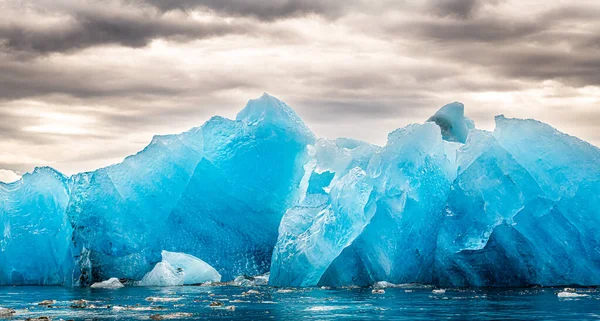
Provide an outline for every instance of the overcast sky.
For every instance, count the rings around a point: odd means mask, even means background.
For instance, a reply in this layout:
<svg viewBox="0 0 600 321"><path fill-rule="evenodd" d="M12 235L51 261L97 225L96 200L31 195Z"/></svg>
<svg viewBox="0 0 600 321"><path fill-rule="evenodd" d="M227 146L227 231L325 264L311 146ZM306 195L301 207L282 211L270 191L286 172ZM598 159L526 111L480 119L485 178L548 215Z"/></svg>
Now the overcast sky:
<svg viewBox="0 0 600 321"><path fill-rule="evenodd" d="M147 145L154 134L178 133L201 124L215 114L233 118L248 100L267 92L289 103L318 136L331 138L346 136L384 145L388 132L411 123L424 121L442 105L459 100L478 127L493 130L493 116L499 114L521 118L534 118L600 146L600 1L455 0L423 1L349 0L254 0L111 0L103 1L59 0L0 0L0 180L11 180L39 165L50 165L69 175L118 162Z"/></svg>

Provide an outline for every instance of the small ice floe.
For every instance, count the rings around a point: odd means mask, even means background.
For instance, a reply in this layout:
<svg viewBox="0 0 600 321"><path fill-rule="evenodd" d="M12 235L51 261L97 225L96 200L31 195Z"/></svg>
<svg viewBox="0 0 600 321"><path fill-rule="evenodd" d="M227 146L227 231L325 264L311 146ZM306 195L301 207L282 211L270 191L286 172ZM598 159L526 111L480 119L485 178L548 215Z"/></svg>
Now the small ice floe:
<svg viewBox="0 0 600 321"><path fill-rule="evenodd" d="M396 284L395 284L385 281L378 281L373 284L372 287L376 289L389 288L391 288L400 287Z"/></svg>
<svg viewBox="0 0 600 321"><path fill-rule="evenodd" d="M84 309L88 307L88 301L86 300L81 299L79 300L74 300L70 303L72 303L70 307L74 309Z"/></svg>
<svg viewBox="0 0 600 321"><path fill-rule="evenodd" d="M445 294L446 292L446 290L444 289L434 289L433 291L432 289L432 294Z"/></svg>
<svg viewBox="0 0 600 321"><path fill-rule="evenodd" d="M294 291L295 290L287 289L280 289L275 292L277 293L293 293Z"/></svg>
<svg viewBox="0 0 600 321"><path fill-rule="evenodd" d="M0 317L9 317L13 316L16 312L15 310L8 308L6 308L0 307Z"/></svg>
<svg viewBox="0 0 600 321"><path fill-rule="evenodd" d="M176 302L182 299L180 298L162 297L148 297L144 299L149 302Z"/></svg>
<svg viewBox="0 0 600 321"><path fill-rule="evenodd" d="M123 288L124 286L119 280L119 279L114 277L107 280L100 282L93 283L90 287L93 288L116 289L119 288Z"/></svg>
<svg viewBox="0 0 600 321"><path fill-rule="evenodd" d="M317 312L328 311L341 310L349 308L348 306L314 306L312 307L306 308L305 311L312 311Z"/></svg>
<svg viewBox="0 0 600 321"><path fill-rule="evenodd" d="M177 313L163 314L154 314L150 315L150 319L153 320L160 320L175 319L188 318L193 316L192 313L176 312Z"/></svg>
<svg viewBox="0 0 600 321"><path fill-rule="evenodd" d="M589 295L585 294L580 294L575 292L575 289L569 288L564 289L564 290L557 293L558 298L575 298L586 297Z"/></svg>
<svg viewBox="0 0 600 321"><path fill-rule="evenodd" d="M385 290L381 289L373 289L372 292L374 294L385 294Z"/></svg>
<svg viewBox="0 0 600 321"><path fill-rule="evenodd" d="M251 289L252 290L245 291L247 292L242 292L243 297L244 296L253 295L259 295L260 293L259 291Z"/></svg>
<svg viewBox="0 0 600 321"><path fill-rule="evenodd" d="M165 310L166 308L158 306L113 306L112 309L116 311L122 311L126 310L135 311L150 311L161 310Z"/></svg>
<svg viewBox="0 0 600 321"><path fill-rule="evenodd" d="M56 300L44 300L42 301L37 303L37 305L42 306L47 306L54 305L56 302Z"/></svg>
<svg viewBox="0 0 600 321"><path fill-rule="evenodd" d="M379 282L375 282L372 286L374 288L431 288L431 286L417 283L408 283L396 284L386 281L377 281Z"/></svg>
<svg viewBox="0 0 600 321"><path fill-rule="evenodd" d="M320 289L323 290L329 290L332 288L329 286L321 286Z"/></svg>

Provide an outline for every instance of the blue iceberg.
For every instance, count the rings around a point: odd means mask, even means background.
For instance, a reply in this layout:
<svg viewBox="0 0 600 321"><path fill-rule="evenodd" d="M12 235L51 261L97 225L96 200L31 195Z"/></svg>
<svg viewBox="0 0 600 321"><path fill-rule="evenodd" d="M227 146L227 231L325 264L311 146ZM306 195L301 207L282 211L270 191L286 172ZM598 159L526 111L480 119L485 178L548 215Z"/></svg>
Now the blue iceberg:
<svg viewBox="0 0 600 321"><path fill-rule="evenodd" d="M267 94L249 102L234 120L214 116L203 125L178 135L155 136L145 149L118 164L67 177L49 168L40 168L11 184L0 183L0 285L21 284L87 285L112 278L128 279L143 285L174 285L246 278L251 275L269 275L268 284L279 286L328 286L421 283L443 286L518 286L533 285L600 285L600 149L537 121L496 117L496 129L492 132L476 129L473 122L465 116L463 104L454 103L444 106L423 124L412 124L389 133L387 144L381 147L348 138L318 139L287 104Z"/></svg>

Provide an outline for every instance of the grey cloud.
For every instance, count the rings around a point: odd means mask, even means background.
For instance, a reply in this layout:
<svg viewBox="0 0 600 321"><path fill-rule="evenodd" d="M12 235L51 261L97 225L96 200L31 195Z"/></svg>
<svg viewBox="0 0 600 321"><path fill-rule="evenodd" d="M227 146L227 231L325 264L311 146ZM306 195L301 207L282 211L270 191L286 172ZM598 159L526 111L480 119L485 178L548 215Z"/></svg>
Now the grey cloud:
<svg viewBox="0 0 600 321"><path fill-rule="evenodd" d="M575 86L600 85L600 56L596 53L584 53L574 54L570 52L544 51L535 51L523 49L521 50L510 50L501 52L505 58L512 62L508 64L495 65L491 63L494 69L506 76L513 77L520 77L535 80L558 80Z"/></svg>
<svg viewBox="0 0 600 321"><path fill-rule="evenodd" d="M590 18L600 12L597 8L571 6L567 8L551 9L526 18L510 17L490 13L468 19L431 19L423 17L405 21L395 21L384 23L384 35L398 37L403 36L413 40L415 45L411 48L415 54L437 59L446 63L491 72L498 76L498 81L513 82L517 80L533 81L554 80L573 86L600 85L600 35L600 24Z"/></svg>
<svg viewBox="0 0 600 321"><path fill-rule="evenodd" d="M10 113L7 107L0 105L0 128L0 140L5 141L28 142L40 145L48 145L56 142L58 138L56 136L48 135L41 135L34 133L21 130L26 124L30 124L35 121L35 115L28 116L18 115L19 116Z"/></svg>
<svg viewBox="0 0 600 321"><path fill-rule="evenodd" d="M464 19L470 18L481 5L481 0L434 0L429 2L431 7L439 16L452 16Z"/></svg>
<svg viewBox="0 0 600 321"><path fill-rule="evenodd" d="M249 79L245 79L240 75L230 74L226 72L216 72L212 74L195 75L192 79L185 72L173 69L154 68L147 66L123 70L117 65L83 66L70 66L65 63L57 64L44 59L20 61L6 56L0 63L0 100L25 98L55 94L63 94L79 98L126 97L133 99L145 100L158 96L175 96L183 94L188 91L207 92L236 88L245 88L253 86Z"/></svg>
<svg viewBox="0 0 600 321"><path fill-rule="evenodd" d="M338 17L351 7L363 1L355 0L340 1L334 0L258 0L254 1L240 0L172 0L168 1L160 0L129 0L133 2L142 2L151 5L164 11L176 10L205 9L223 14L235 16L250 16L262 20L271 21L279 19L314 14L332 18Z"/></svg>
<svg viewBox="0 0 600 321"><path fill-rule="evenodd" d="M425 39L433 39L441 43L458 44L478 42L489 43L501 43L519 40L532 35L542 30L540 25L534 22L503 19L492 17L465 20L440 20L440 19L416 22L412 26L417 34Z"/></svg>
<svg viewBox="0 0 600 321"><path fill-rule="evenodd" d="M0 23L0 43L5 51L11 51L42 54L57 52L68 52L99 45L114 44L136 48L145 46L155 39L159 38L177 41L187 41L231 34L241 34L252 32L252 25L240 22L228 22L220 21L200 22L189 19L185 16L169 16L146 10L117 8L97 9L88 9L75 6L69 10L63 9L61 21L44 27L37 26L35 21L27 21L8 23ZM0 15L10 14L10 12L5 12ZM15 12L12 14L22 14L22 12Z"/></svg>
<svg viewBox="0 0 600 321"><path fill-rule="evenodd" d="M482 7L492 5L497 5L503 0L430 0L428 8L437 15L443 17L451 17L461 19L469 19L474 17Z"/></svg>

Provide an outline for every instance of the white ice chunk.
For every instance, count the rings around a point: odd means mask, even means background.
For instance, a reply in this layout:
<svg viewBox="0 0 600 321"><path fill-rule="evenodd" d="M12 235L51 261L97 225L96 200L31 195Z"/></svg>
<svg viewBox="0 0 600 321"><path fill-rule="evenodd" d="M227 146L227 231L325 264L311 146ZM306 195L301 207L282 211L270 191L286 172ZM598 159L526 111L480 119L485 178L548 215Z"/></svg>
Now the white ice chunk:
<svg viewBox="0 0 600 321"><path fill-rule="evenodd" d="M189 254L174 252L162 251L162 260L170 265L175 269L181 269L184 274L183 284L198 284L208 282L221 282L221 276L213 267L202 260Z"/></svg>
<svg viewBox="0 0 600 321"><path fill-rule="evenodd" d="M563 291L562 291L557 294L557 296L560 298L571 298L584 297L588 296L585 294L581 294L573 292Z"/></svg>
<svg viewBox="0 0 600 321"><path fill-rule="evenodd" d="M167 262L162 261L156 264L156 266L142 278L138 285L143 286L176 286L183 285L184 283L185 274L182 270L178 270L174 268Z"/></svg>
<svg viewBox="0 0 600 321"><path fill-rule="evenodd" d="M124 285L120 282L118 278L113 278L100 282L96 282L89 287L94 288L98 288L115 289L124 287Z"/></svg>

